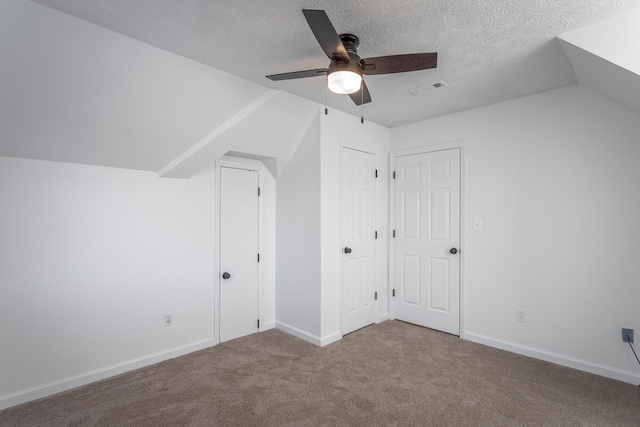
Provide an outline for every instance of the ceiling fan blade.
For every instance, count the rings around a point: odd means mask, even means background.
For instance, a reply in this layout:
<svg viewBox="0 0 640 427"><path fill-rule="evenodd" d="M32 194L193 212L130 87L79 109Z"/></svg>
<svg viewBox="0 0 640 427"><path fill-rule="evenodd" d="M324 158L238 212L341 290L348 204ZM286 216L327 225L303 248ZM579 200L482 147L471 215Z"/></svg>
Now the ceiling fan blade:
<svg viewBox="0 0 640 427"><path fill-rule="evenodd" d="M349 62L350 58L340 38L324 10L317 10L303 9L302 11L312 31L318 42L328 57L333 60L338 56L343 62Z"/></svg>
<svg viewBox="0 0 640 427"><path fill-rule="evenodd" d="M368 103L372 101L370 94L365 82L363 80L361 90L351 94L349 94L350 97L357 106Z"/></svg>
<svg viewBox="0 0 640 427"><path fill-rule="evenodd" d="M301 71L291 72L271 75L265 76L274 81L286 80L303 78L321 76L326 76L328 70L326 67L321 69L305 70Z"/></svg>
<svg viewBox="0 0 640 427"><path fill-rule="evenodd" d="M362 59L363 71L365 75L387 74L414 71L435 68L437 67L437 53L426 53L406 54L366 58Z"/></svg>

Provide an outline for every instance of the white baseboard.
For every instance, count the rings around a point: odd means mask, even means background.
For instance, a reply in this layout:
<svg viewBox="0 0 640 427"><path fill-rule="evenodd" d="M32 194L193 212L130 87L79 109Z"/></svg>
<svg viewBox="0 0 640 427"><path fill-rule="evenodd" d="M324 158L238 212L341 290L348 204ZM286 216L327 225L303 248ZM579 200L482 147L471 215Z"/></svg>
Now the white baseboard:
<svg viewBox="0 0 640 427"><path fill-rule="evenodd" d="M266 331L267 330L272 329L276 327L276 325L275 321L271 321L264 324L260 326L260 332Z"/></svg>
<svg viewBox="0 0 640 427"><path fill-rule="evenodd" d="M377 320L376 323L381 323L385 321L390 319L390 315L388 312L379 315Z"/></svg>
<svg viewBox="0 0 640 427"><path fill-rule="evenodd" d="M313 334L311 334L298 328L292 326L282 322L276 321L276 328L284 332L294 336L308 342L318 346L322 345L321 344L321 338Z"/></svg>
<svg viewBox="0 0 640 427"><path fill-rule="evenodd" d="M211 338L145 356L94 370L16 392L0 396L0 410L45 397L117 375L197 351L214 346L214 340Z"/></svg>
<svg viewBox="0 0 640 427"><path fill-rule="evenodd" d="M323 347L327 345L331 344L340 340L344 337L343 336L339 331L337 331L333 333L325 336L321 338L321 342L320 346Z"/></svg>
<svg viewBox="0 0 640 427"><path fill-rule="evenodd" d="M590 362L564 355L558 354L493 338L477 334L467 332L460 336L461 338L481 344L549 362L598 375L624 382L636 385L640 385L640 375L632 372L626 371L611 367Z"/></svg>
<svg viewBox="0 0 640 427"><path fill-rule="evenodd" d="M282 322L276 321L276 328L296 337L318 346L322 347L342 339L342 336L338 331L324 337L320 337L316 335L307 332Z"/></svg>

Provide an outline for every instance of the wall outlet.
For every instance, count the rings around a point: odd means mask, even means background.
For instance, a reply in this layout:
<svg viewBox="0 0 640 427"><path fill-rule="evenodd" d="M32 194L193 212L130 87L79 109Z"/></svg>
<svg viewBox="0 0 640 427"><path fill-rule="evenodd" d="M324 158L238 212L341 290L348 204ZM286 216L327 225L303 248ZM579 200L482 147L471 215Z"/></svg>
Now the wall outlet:
<svg viewBox="0 0 640 427"><path fill-rule="evenodd" d="M164 326L169 326L173 325L173 317L172 313L165 313L164 316Z"/></svg>
<svg viewBox="0 0 640 427"><path fill-rule="evenodd" d="M624 328L622 328L622 338L623 342L628 342L633 343L634 341L634 329Z"/></svg>
<svg viewBox="0 0 640 427"><path fill-rule="evenodd" d="M517 315L516 320L520 322L526 322L526 311L521 309L517 309L516 312Z"/></svg>

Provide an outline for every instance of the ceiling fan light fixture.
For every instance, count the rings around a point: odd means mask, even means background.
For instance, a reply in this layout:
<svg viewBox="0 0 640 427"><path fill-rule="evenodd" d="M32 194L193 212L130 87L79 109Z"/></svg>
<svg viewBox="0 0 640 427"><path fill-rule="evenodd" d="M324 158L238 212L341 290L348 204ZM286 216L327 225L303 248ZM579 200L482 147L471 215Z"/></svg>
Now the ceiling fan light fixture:
<svg viewBox="0 0 640 427"><path fill-rule="evenodd" d="M354 71L348 70L336 70L327 75L328 87L332 92L340 94L351 94L360 90L362 82L362 75Z"/></svg>
<svg viewBox="0 0 640 427"><path fill-rule="evenodd" d="M348 33L338 34L324 10L302 9L303 14L312 32L325 54L331 61L328 68L304 70L265 76L273 81L307 78L307 77L326 76L328 89L337 94L347 94L355 104L359 106L372 101L368 88L363 79L363 75L391 74L431 69L437 67L437 52L390 55L377 57L361 58L357 52L360 41L356 35Z"/></svg>

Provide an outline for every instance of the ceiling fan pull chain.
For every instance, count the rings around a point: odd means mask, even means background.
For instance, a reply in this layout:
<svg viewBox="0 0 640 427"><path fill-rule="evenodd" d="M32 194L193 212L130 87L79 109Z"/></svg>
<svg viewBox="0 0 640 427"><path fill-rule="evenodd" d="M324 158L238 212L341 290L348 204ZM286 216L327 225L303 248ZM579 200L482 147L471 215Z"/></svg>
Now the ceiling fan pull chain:
<svg viewBox="0 0 640 427"><path fill-rule="evenodd" d="M362 80L361 85L361 90L360 88L361 94L361 122L363 125L364 121L364 80Z"/></svg>
<svg viewBox="0 0 640 427"><path fill-rule="evenodd" d="M325 115L328 115L328 87L325 83Z"/></svg>

